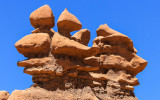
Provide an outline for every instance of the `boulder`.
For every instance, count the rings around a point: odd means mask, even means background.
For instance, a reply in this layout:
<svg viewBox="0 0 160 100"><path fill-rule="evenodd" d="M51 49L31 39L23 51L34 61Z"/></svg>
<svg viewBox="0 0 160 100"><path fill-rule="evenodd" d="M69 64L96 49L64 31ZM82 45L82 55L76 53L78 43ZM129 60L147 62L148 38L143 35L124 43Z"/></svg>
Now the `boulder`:
<svg viewBox="0 0 160 100"><path fill-rule="evenodd" d="M31 25L35 28L43 27L47 26L51 28L54 27L55 24L54 19L55 19L53 13L51 9L48 5L45 5L39 8L33 12L31 13L30 18Z"/></svg>
<svg viewBox="0 0 160 100"><path fill-rule="evenodd" d="M80 30L82 28L82 24L80 22L73 14L69 13L67 9L65 9L61 14L58 20L57 24L58 28L58 32L62 35L69 37L70 37L70 32Z"/></svg>
<svg viewBox="0 0 160 100"><path fill-rule="evenodd" d="M70 39L63 36L58 33L57 33L53 36L52 41L52 54L64 54L70 56L81 58L83 58L91 56L97 54L99 50L99 48L95 47L88 47L84 45L80 44L80 43L73 40L70 40Z"/></svg>
<svg viewBox="0 0 160 100"><path fill-rule="evenodd" d="M0 100L8 100L9 96L10 96L9 93L10 92L4 91L0 91Z"/></svg>
<svg viewBox="0 0 160 100"><path fill-rule="evenodd" d="M90 31L87 29L83 29L79 31L74 34L71 38L72 39L82 44L87 45L88 45L90 38Z"/></svg>
<svg viewBox="0 0 160 100"><path fill-rule="evenodd" d="M36 33L38 34L33 34L27 35L21 39L17 42L16 41L15 46L19 53L20 53L27 57L31 54L48 54L50 49L50 38L48 34L46 33Z"/></svg>
<svg viewBox="0 0 160 100"><path fill-rule="evenodd" d="M115 33L116 33L118 32L110 28L107 24L102 24L104 25L100 25L98 29L96 30L97 34L97 36L105 36L103 37L111 35Z"/></svg>

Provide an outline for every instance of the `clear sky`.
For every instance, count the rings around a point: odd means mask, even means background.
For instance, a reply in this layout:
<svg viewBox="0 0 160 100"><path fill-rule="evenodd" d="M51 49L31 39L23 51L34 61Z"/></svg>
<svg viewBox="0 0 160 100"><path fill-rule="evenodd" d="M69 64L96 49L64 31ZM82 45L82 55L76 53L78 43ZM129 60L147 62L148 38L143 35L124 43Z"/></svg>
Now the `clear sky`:
<svg viewBox="0 0 160 100"><path fill-rule="evenodd" d="M14 45L17 41L26 35L31 34L31 31L35 29L30 25L29 17L31 12L44 5L47 4L52 8L55 18L55 23L57 20L62 11L66 8L79 19L83 26L82 28L86 28L90 30L91 34L91 40L88 46L91 46L93 40L96 36L96 30L99 26L99 25L107 23L110 27L126 35L132 39L135 47L138 51L137 55L138 55L148 61L148 64L145 70L137 75L138 80L139 78L140 85L135 87L135 95L141 100L160 100L160 67L158 63L160 60L160 26L160 0L0 0L0 34L1 32L0 41L0 47L1 45L0 52L1 57L0 64L1 64L0 69L0 90L6 90L10 92L10 93L16 89L21 90L28 88L32 85L32 80L31 76L23 73L23 68L17 67L17 62L26 59L22 55L18 53ZM53 29L57 32L57 25Z"/></svg>

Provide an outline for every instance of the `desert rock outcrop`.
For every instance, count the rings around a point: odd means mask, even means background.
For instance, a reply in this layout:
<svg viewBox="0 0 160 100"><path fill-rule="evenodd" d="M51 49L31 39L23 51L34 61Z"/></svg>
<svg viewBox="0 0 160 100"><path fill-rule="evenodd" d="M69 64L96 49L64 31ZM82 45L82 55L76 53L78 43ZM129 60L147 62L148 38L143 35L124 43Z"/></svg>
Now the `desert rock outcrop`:
<svg viewBox="0 0 160 100"><path fill-rule="evenodd" d="M45 5L32 13L30 17L31 24L36 28L31 34L26 36L18 41L15 45L17 51L28 58L27 60L21 61L17 63L19 67L24 67L24 73L32 75L32 80L34 84L29 88L25 90L16 90L10 95L8 100L21 100L25 99L34 100L138 100L135 96L133 91L135 86L139 85L138 79L135 77L139 72L143 71L147 64L147 61L136 55L137 51L133 45L133 41L128 37L110 28L106 25L108 24L100 25L96 32L97 32L97 37L93 41L93 47L88 47L87 45L90 39L90 31L87 29L82 29L81 31L82 25L78 19L74 15L70 13L65 9L60 16L57 23L58 28L58 32L56 32L52 29L51 29L54 25L54 16L49 6ZM70 32L80 30L71 37Z"/></svg>

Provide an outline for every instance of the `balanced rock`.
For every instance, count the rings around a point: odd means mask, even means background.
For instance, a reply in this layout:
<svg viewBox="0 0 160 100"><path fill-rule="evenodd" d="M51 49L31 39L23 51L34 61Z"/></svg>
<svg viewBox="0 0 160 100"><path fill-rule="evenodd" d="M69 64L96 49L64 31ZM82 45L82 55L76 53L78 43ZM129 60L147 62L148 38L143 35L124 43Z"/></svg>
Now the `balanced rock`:
<svg viewBox="0 0 160 100"><path fill-rule="evenodd" d="M87 45L89 43L90 37L90 31L87 29L83 29L79 31L74 34L71 38L72 39L82 44Z"/></svg>
<svg viewBox="0 0 160 100"><path fill-rule="evenodd" d="M82 24L80 22L73 14L69 13L67 9L65 9L61 14L58 20L57 24L58 28L58 32L63 35L67 37L70 37L70 32L80 30L82 28Z"/></svg>
<svg viewBox="0 0 160 100"><path fill-rule="evenodd" d="M16 49L17 47L18 52L22 54L27 57L33 54L48 54L48 53L50 49L50 38L48 34L46 33L38 33L36 34L31 34L24 37L17 42L15 44Z"/></svg>
<svg viewBox="0 0 160 100"><path fill-rule="evenodd" d="M40 27L41 28L47 26L51 28L54 27L55 23L54 21L54 17L53 13L51 9L48 5L45 5L39 8L33 12L31 13L30 18L31 25L35 28L39 28Z"/></svg>

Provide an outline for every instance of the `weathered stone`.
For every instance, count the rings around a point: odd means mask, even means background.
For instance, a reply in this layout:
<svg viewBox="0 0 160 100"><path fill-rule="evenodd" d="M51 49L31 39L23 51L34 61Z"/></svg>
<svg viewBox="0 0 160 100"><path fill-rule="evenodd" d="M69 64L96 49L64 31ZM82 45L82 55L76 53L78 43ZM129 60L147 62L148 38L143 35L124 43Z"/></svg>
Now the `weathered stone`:
<svg viewBox="0 0 160 100"><path fill-rule="evenodd" d="M97 34L97 36L105 36L103 37L111 35L115 33L116 33L118 32L110 28L107 24L102 24L104 25L100 25L98 29L96 30Z"/></svg>
<svg viewBox="0 0 160 100"><path fill-rule="evenodd" d="M48 54L50 49L50 38L48 34L46 33L39 33L35 34L31 34L24 37L17 42L15 43L15 47L16 47L19 53L23 54L23 55L28 57L30 53L31 54Z"/></svg>
<svg viewBox="0 0 160 100"><path fill-rule="evenodd" d="M81 58L83 58L91 56L96 54L99 50L99 48L95 47L91 47L91 48L81 44L73 40L67 39L69 38L64 37L61 35L57 33L57 34L54 35L52 39L52 53L55 54L63 54L76 57Z"/></svg>
<svg viewBox="0 0 160 100"><path fill-rule="evenodd" d="M83 100L99 100L93 92L91 88L89 87L88 87L81 89L69 89L65 91L60 90L54 91L48 91L42 88L38 87L31 87L31 88L24 90L17 90L13 91L11 95L8 100L24 100L26 98L29 100L78 100L76 99Z"/></svg>
<svg viewBox="0 0 160 100"><path fill-rule="evenodd" d="M47 27L43 28L37 28L31 32L33 33L31 34L38 33L48 33L51 38L56 32L54 30Z"/></svg>
<svg viewBox="0 0 160 100"><path fill-rule="evenodd" d="M83 29L79 31L74 34L71 38L72 39L82 44L87 45L89 43L90 37L90 31L87 29Z"/></svg>
<svg viewBox="0 0 160 100"><path fill-rule="evenodd" d="M58 28L58 32L62 35L67 36L65 37L70 37L70 32L74 31L79 30L82 28L82 24L80 22L73 14L69 13L67 9L65 9L61 14L58 20L57 24Z"/></svg>
<svg viewBox="0 0 160 100"><path fill-rule="evenodd" d="M21 61L17 63L18 66L25 67L38 66L43 66L47 64L52 62L53 59L49 57L44 57L46 58L34 58L27 60Z"/></svg>
<svg viewBox="0 0 160 100"><path fill-rule="evenodd" d="M88 57L83 60L85 64L93 66L98 66L99 68L100 64L100 58L99 57L91 56L93 57Z"/></svg>
<svg viewBox="0 0 160 100"><path fill-rule="evenodd" d="M31 25L36 28L38 28L41 27L39 28L45 27L46 27L46 26L51 28L54 27L55 23L54 21L54 17L53 13L51 9L48 5L45 5L39 8L33 12L31 13L30 18Z"/></svg>
<svg viewBox="0 0 160 100"><path fill-rule="evenodd" d="M132 40L125 35L122 34L117 32L118 33L115 33L111 35L103 37L104 36L102 36L95 38L93 42L94 44L95 46L95 44L100 45L103 47L104 45L117 46L125 48L130 51L134 52L135 49L134 49Z"/></svg>
<svg viewBox="0 0 160 100"><path fill-rule="evenodd" d="M10 95L8 100L24 100L22 99L37 100L89 100L138 100L135 96L133 91L135 86L139 85L138 79L135 76L145 68L148 62L136 55L137 51L134 47L132 40L128 37L108 27L107 24L102 25L101 24L97 30L97 37L94 39L92 48L87 46L90 39L90 34L89 30L85 29L80 30L83 27L77 18L65 9L60 16L57 23L58 28L58 32L56 32L50 27L53 27L54 17L52 12L49 6L45 5L37 10L31 14L31 23L36 29L32 32L33 34L28 35L18 41L15 45L18 51L29 59L22 61L18 62L18 66L25 67L23 72L32 76L32 80L34 85L28 89L21 91L16 90ZM71 37L70 32L74 31L81 30L77 32Z"/></svg>
<svg viewBox="0 0 160 100"><path fill-rule="evenodd" d="M147 65L148 62L142 58L136 55L135 56L131 61L131 64L132 66L130 70L131 70L135 77L138 73L139 73L144 70Z"/></svg>
<svg viewBox="0 0 160 100"><path fill-rule="evenodd" d="M10 96L9 93L10 92L4 91L0 91L0 100L8 100L9 96Z"/></svg>

